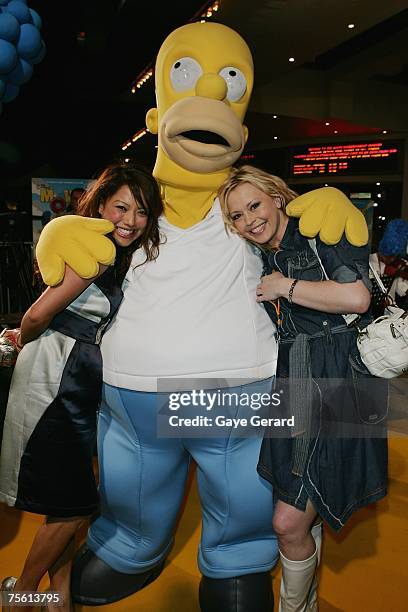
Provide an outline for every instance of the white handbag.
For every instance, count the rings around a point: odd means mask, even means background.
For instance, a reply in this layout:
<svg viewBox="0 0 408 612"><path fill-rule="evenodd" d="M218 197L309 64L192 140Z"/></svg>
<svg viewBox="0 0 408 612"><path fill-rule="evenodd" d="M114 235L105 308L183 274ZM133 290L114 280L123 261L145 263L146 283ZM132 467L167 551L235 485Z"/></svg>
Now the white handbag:
<svg viewBox="0 0 408 612"><path fill-rule="evenodd" d="M357 345L363 362L371 374L385 378L393 378L408 371L408 312L394 305L390 305L384 310L384 315L377 318L363 330L359 330ZM371 270L380 289L386 296L387 292L376 270L370 265Z"/></svg>
<svg viewBox="0 0 408 612"><path fill-rule="evenodd" d="M408 371L408 312L394 305L390 305L385 310L385 314L379 317L362 330L358 328L358 315L342 315L347 325L355 325L358 331L357 344L362 361L372 375L385 378L394 378ZM326 279L329 279L317 251L315 239L310 239L309 244L316 255ZM387 291L376 271L370 263L370 267L376 281L382 292L386 295Z"/></svg>

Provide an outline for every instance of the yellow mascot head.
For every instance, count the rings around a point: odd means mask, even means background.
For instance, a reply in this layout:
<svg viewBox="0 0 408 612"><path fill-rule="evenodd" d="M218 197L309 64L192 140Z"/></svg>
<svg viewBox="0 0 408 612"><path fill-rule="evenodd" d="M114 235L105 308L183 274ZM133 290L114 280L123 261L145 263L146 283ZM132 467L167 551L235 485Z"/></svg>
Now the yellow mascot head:
<svg viewBox="0 0 408 612"><path fill-rule="evenodd" d="M153 174L162 184L185 189L201 189L216 191L228 173L228 170L241 154L247 138L247 129L243 124L253 85L253 64L250 51L244 40L232 29L218 23L198 22L185 25L172 32L166 39L159 50L155 72L157 108L148 110L146 122L149 131L158 135L158 153Z"/></svg>

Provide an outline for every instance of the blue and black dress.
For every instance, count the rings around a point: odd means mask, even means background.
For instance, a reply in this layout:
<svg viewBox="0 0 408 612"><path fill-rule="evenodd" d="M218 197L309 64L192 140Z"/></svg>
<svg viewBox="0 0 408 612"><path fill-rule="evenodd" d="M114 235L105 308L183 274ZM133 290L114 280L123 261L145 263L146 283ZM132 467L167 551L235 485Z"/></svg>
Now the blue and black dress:
<svg viewBox="0 0 408 612"><path fill-rule="evenodd" d="M91 514L97 509L97 490L93 470L93 457L96 429L96 416L102 390L102 362L99 344L104 330L115 314L121 302L123 294L116 280L114 266L110 267L64 310L53 319L49 327L40 337L24 346L17 361L11 385L4 428L0 467L0 501L23 510L58 517L83 516Z"/></svg>
<svg viewBox="0 0 408 612"><path fill-rule="evenodd" d="M387 488L387 443L385 425L388 407L386 381L372 377L361 362L356 342L358 332L355 326L348 327L340 314L327 313L300 306L281 299L281 317L277 380L278 388L285 387L290 398L285 408L287 416L294 416L294 427L288 427L285 434L277 437L267 430L263 443L258 468L259 473L273 485L276 498L305 511L308 497L318 514L335 530L341 529L352 513L358 508L385 497ZM336 246L327 246L317 238L315 245L321 264L310 242L299 232L297 219L290 218L279 251L264 254L265 273L269 274L276 269L289 278L311 281L325 280L321 262L328 278L340 283L349 283L361 279L369 288L368 271L368 252L366 247L354 247L344 238ZM268 304L267 311L276 324L278 319L275 310ZM362 329L371 319L365 314L358 326Z"/></svg>

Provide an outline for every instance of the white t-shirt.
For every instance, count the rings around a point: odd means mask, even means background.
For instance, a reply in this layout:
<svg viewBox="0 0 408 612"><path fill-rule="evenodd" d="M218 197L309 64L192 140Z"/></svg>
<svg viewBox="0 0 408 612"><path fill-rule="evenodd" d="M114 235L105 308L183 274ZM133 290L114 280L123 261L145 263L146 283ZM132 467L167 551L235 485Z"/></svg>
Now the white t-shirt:
<svg viewBox="0 0 408 612"><path fill-rule="evenodd" d="M132 269L145 258L142 249L136 252L124 284L124 299L115 319L103 338L102 349L105 382L117 387L142 391L157 391L157 378L216 378L225 381L218 386L234 386L237 378L264 379L275 374L277 357L276 330L262 305L255 301L256 288L262 272L262 262L247 243L237 235L226 233L219 202L218 199L205 219L190 228L182 229L170 224L164 216L160 221L160 228L167 241L160 245L159 259ZM164 384L160 381L158 390L167 390Z"/></svg>

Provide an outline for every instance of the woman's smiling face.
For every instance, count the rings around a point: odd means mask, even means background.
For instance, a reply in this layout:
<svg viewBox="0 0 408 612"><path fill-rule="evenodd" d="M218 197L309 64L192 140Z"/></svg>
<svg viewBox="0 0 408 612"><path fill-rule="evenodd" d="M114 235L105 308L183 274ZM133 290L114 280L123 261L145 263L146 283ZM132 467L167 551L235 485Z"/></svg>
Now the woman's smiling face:
<svg viewBox="0 0 408 612"><path fill-rule="evenodd" d="M111 221L115 226L112 235L116 243L123 247L127 247L143 234L147 225L148 217L148 213L143 204L136 201L132 193L127 185L123 185L99 207L99 212L102 218Z"/></svg>
<svg viewBox="0 0 408 612"><path fill-rule="evenodd" d="M262 191L249 183L245 182L240 184L229 193L227 205L230 219L234 227L241 236L250 241L261 245L268 244L272 246L280 243L286 228L288 217L282 209L282 200L278 197L272 197Z"/></svg>

